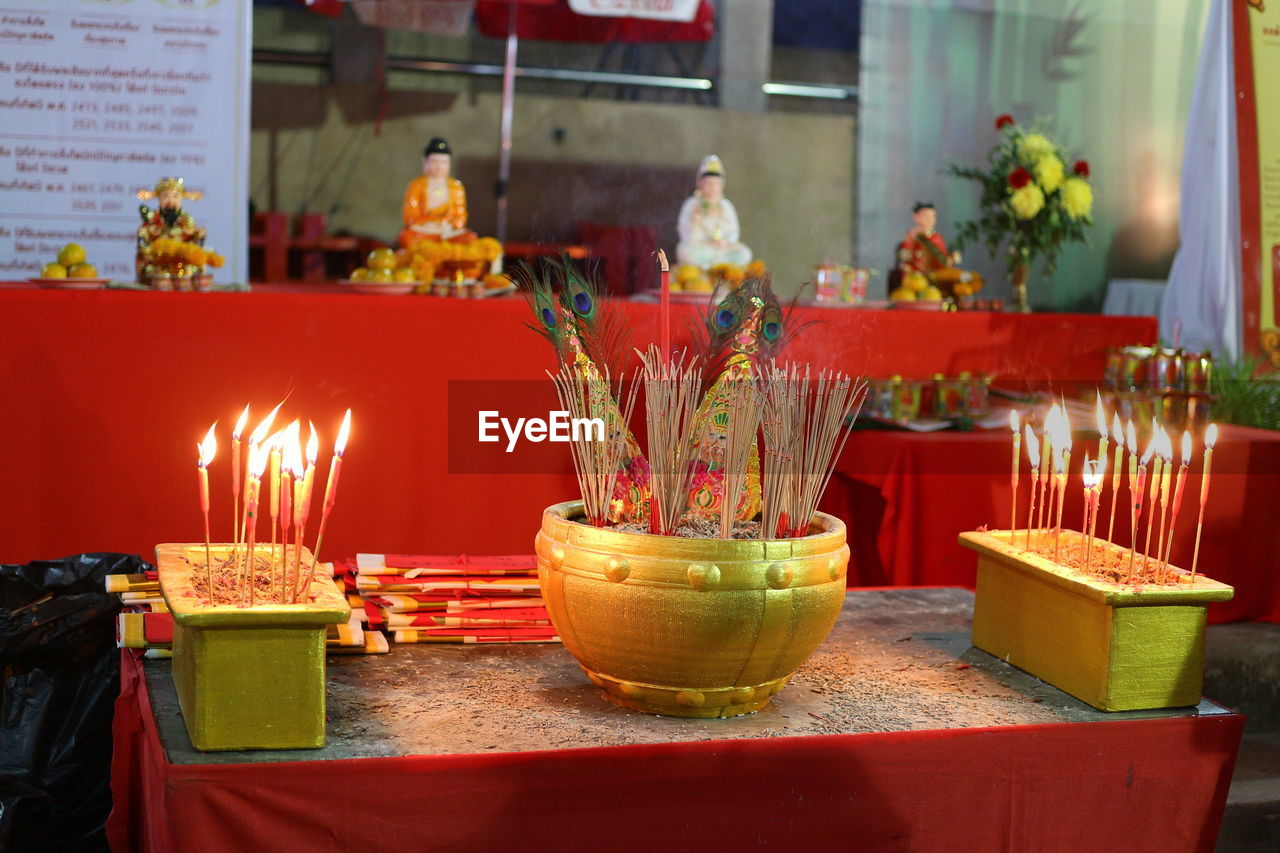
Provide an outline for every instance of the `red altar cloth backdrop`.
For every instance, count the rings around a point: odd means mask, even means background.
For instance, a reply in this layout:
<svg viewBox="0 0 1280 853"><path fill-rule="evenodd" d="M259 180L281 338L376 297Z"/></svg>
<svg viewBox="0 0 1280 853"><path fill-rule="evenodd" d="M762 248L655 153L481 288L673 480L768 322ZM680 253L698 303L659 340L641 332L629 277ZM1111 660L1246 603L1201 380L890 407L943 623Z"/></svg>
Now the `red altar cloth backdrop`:
<svg viewBox="0 0 1280 853"><path fill-rule="evenodd" d="M521 553L530 551L542 508L577 494L567 446L525 444L505 455L504 444L475 443L475 410L492 386L488 409L514 408L523 416L555 407L553 389L544 372L554 364L550 346L525 326L532 316L523 300L480 301L351 295L179 294L124 292L58 292L0 289L0 394L8 403L0 471L7 499L0 517L0 560L18 562L89 550L112 550L150 555L158 542L196 540L202 535L196 485L195 446L214 419L220 420L221 450L211 469L214 535L226 538L230 529L229 430L246 401L257 419L287 395L289 414L314 418L323 437L322 471L344 409L352 407L354 424L324 557L372 550L405 553ZM924 376L967 369L1044 381L1053 365L1067 378L1102 375L1106 346L1153 339L1154 320L1126 318L806 309L799 318L821 320L801 334L792 355L859 374ZM656 339L657 305L623 303L637 345ZM672 319L676 345L685 339L695 311L686 307ZM472 410L450 412L450 384Z"/></svg>
<svg viewBox="0 0 1280 853"><path fill-rule="evenodd" d="M175 851L198 837L201 851L282 850L615 850L743 849L762 846L798 850L1158 850L1213 851L1244 721L1233 715L966 729L667 743L601 748L270 763L174 765L165 758L137 658L125 654L116 713L112 784L115 808L107 829L114 850Z"/></svg>

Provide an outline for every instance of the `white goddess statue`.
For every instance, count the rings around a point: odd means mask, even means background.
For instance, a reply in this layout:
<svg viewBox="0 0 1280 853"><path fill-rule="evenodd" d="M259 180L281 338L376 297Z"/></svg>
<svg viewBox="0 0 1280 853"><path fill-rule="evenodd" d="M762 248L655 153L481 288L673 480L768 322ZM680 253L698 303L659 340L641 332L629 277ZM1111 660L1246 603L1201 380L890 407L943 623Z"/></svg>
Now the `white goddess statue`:
<svg viewBox="0 0 1280 853"><path fill-rule="evenodd" d="M713 154L703 158L699 168L695 193L682 204L678 219L677 262L705 269L721 264L744 266L752 260L751 248L740 242L740 225L734 206L724 195L724 168L719 157Z"/></svg>

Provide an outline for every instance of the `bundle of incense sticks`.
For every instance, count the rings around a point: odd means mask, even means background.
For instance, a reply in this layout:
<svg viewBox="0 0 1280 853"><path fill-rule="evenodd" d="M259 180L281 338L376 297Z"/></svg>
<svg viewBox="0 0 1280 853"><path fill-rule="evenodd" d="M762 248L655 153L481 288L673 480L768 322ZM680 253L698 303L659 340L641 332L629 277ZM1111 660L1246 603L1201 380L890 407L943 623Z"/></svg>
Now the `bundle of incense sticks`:
<svg viewBox="0 0 1280 853"><path fill-rule="evenodd" d="M576 433L580 424L587 424L588 433L593 429L589 424L598 423L602 429L602 435L588 434L584 439L571 441L571 454L582 493L584 509L588 521L596 526L604 526L608 519L615 486L623 463L627 456L630 422L639 386L633 382L627 391L622 376L615 387L610 381L607 369L602 377L595 373L585 374L574 367L564 367L555 374L548 372L554 383L562 406L568 412Z"/></svg>
<svg viewBox="0 0 1280 853"><path fill-rule="evenodd" d="M693 455L701 376L693 358L686 364L684 351L672 358L651 345L647 352L641 354L644 384L652 499L650 511L650 532L669 536L679 525L684 514L694 474Z"/></svg>
<svg viewBox="0 0 1280 853"><path fill-rule="evenodd" d="M173 619L159 591L159 582L155 572L145 574L121 575L108 575L105 580L106 592L118 594L124 607L117 620L117 645L122 648L145 649L148 657L169 657L172 649ZM326 637L326 651L331 654L386 653L389 649L386 638L378 632L366 632L360 619L354 617L346 623L329 626ZM330 575L333 570L332 564L320 563L316 567L317 574Z"/></svg>
<svg viewBox="0 0 1280 853"><path fill-rule="evenodd" d="M837 460L866 396L867 383L834 371L820 371L814 382L809 366L781 368L774 363L760 379L763 413L761 421L764 446L762 473L762 511L761 538L803 536L807 533L818 503L828 483Z"/></svg>
<svg viewBox="0 0 1280 853"><path fill-rule="evenodd" d="M538 582L536 558L532 555L482 557L464 555L430 556L362 553L343 562L347 568L346 589L360 597L360 609L367 631L386 630L396 644L425 643L464 643L559 642L543 603Z"/></svg>

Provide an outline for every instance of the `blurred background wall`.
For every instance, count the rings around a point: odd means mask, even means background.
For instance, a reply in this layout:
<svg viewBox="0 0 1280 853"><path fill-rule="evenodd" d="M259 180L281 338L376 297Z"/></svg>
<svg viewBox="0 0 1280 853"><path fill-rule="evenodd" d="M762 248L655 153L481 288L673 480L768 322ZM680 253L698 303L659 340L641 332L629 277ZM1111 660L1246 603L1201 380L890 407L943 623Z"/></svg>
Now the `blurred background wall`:
<svg viewBox="0 0 1280 853"><path fill-rule="evenodd" d="M908 225L912 201L925 198L937 202L943 236L977 212L977 185L945 176L947 164L985 165L987 152L998 139L992 120L1006 112L1025 124L1042 117L1052 137L1092 166L1095 201L1091 245L1066 248L1051 282L1037 266L1029 291L1034 307L1098 311L1109 278L1165 279L1176 250L1180 172L1185 125L1207 7L1204 0L864 0L863 9L860 92L858 242L864 256L886 258ZM998 292L1008 293L1003 260L974 247L965 261L992 278Z"/></svg>

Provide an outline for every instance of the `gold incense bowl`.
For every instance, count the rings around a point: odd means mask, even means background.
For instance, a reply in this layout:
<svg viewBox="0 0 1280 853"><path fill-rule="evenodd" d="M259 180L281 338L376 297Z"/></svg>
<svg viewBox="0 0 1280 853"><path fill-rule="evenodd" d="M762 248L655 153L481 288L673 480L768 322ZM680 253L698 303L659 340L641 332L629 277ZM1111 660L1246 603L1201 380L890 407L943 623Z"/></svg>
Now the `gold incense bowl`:
<svg viewBox="0 0 1280 853"><path fill-rule="evenodd" d="M842 609L849 552L843 521L818 512L805 538L774 540L691 539L619 532L578 523L584 517L580 500L549 506L535 541L541 589L550 617L567 649L612 703L653 714L703 718L729 717L760 710L828 635Z"/></svg>

